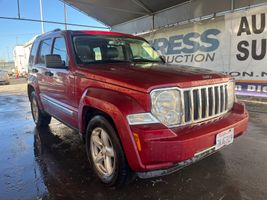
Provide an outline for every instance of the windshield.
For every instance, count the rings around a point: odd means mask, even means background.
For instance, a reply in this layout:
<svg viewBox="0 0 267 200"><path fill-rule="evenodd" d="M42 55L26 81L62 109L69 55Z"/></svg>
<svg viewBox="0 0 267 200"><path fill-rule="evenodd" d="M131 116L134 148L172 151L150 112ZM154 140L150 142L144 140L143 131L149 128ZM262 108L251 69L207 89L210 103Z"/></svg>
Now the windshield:
<svg viewBox="0 0 267 200"><path fill-rule="evenodd" d="M143 40L130 38L110 36L96 35L85 35L81 36L74 36L73 41L76 55L76 59L78 64L100 63L121 62L163 62L158 52L155 51L147 42Z"/></svg>

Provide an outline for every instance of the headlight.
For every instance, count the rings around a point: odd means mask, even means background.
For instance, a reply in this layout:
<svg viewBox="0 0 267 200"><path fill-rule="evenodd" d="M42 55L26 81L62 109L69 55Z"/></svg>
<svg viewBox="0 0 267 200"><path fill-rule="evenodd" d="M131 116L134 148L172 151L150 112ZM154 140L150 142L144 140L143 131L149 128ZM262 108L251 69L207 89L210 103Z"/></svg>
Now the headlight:
<svg viewBox="0 0 267 200"><path fill-rule="evenodd" d="M229 111L233 106L235 99L235 85L234 81L230 81L227 86L227 93L228 97L227 108Z"/></svg>
<svg viewBox="0 0 267 200"><path fill-rule="evenodd" d="M152 107L151 111L154 116L162 123L167 126L170 126L180 124L181 120L181 96L179 91L180 90L168 88L170 89L163 89L155 90L151 92L151 99Z"/></svg>

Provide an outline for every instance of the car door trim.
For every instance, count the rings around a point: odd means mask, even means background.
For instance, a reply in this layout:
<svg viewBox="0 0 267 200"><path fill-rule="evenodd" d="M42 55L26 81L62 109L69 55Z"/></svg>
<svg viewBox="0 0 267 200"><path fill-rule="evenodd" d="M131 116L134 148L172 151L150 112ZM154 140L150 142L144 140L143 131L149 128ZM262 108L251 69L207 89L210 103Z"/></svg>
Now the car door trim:
<svg viewBox="0 0 267 200"><path fill-rule="evenodd" d="M74 112L78 112L76 111L68 108L64 105L61 104L63 103L60 103L56 100L52 98L47 96L48 95L40 94L41 99L47 103L51 106L65 113L66 114L68 114L70 116L74 116Z"/></svg>

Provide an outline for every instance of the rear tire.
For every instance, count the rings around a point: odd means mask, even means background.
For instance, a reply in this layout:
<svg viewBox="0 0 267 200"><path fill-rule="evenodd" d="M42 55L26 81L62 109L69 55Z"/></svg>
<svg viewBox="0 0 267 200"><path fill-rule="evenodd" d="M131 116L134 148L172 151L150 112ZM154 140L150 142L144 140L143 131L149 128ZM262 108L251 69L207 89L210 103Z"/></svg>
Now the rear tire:
<svg viewBox="0 0 267 200"><path fill-rule="evenodd" d="M46 113L44 113L44 112L40 110L36 96L35 92L33 91L31 94L31 98L30 96L31 102L30 100L31 104L31 110L33 119L37 127L48 126L50 124L51 120L51 116Z"/></svg>
<svg viewBox="0 0 267 200"><path fill-rule="evenodd" d="M108 186L113 186L120 187L128 183L133 179L134 175L133 171L129 167L121 144L116 132L114 128L111 124L105 117L99 115L92 118L87 127L86 136L86 148L87 156L95 173L104 184Z"/></svg>

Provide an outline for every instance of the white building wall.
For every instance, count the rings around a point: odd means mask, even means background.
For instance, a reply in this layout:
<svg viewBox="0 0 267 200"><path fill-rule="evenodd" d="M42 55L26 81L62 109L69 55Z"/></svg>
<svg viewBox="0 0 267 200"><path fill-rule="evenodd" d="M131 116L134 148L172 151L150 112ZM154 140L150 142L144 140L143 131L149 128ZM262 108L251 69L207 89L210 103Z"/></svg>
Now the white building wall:
<svg viewBox="0 0 267 200"><path fill-rule="evenodd" d="M37 36L36 36L30 40L23 45L19 45L14 48L13 53L14 60L15 66L18 70L20 74L27 73L28 73L28 65L29 57L32 45Z"/></svg>
<svg viewBox="0 0 267 200"><path fill-rule="evenodd" d="M19 74L25 73L26 72L25 59L26 61L25 55L24 46L20 45L14 48L13 52L15 67L16 68L18 69Z"/></svg>

